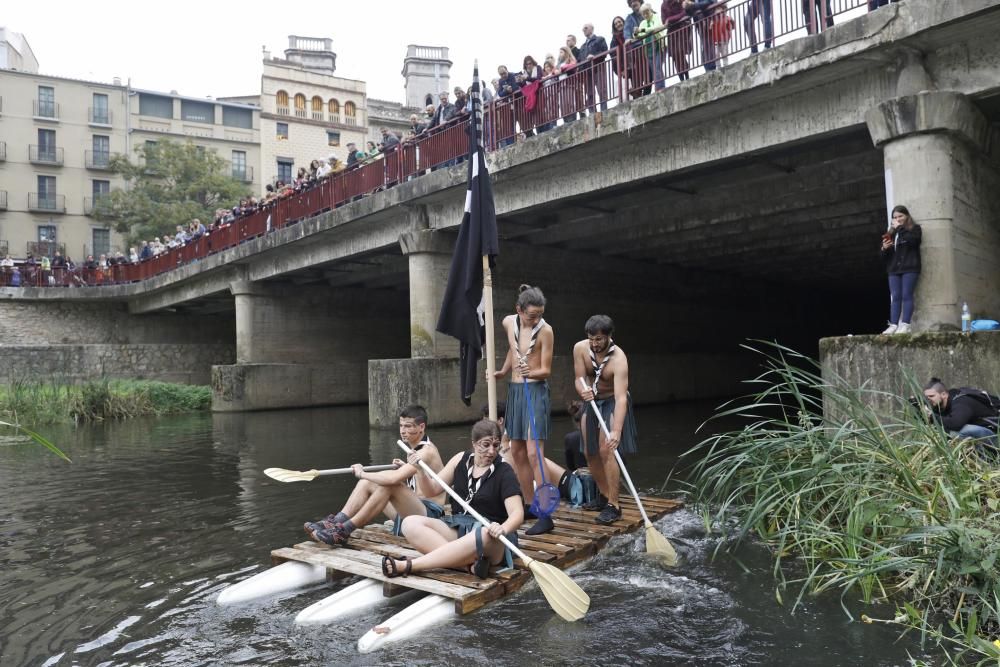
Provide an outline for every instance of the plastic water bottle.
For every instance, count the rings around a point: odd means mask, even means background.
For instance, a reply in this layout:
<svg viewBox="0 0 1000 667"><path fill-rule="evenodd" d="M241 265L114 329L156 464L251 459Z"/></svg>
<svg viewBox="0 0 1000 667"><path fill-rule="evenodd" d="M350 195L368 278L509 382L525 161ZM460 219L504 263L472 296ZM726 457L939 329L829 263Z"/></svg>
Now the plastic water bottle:
<svg viewBox="0 0 1000 667"><path fill-rule="evenodd" d="M971 330L971 316L969 308L967 303L963 302L962 308L961 319L962 323L961 327L963 333L969 333Z"/></svg>

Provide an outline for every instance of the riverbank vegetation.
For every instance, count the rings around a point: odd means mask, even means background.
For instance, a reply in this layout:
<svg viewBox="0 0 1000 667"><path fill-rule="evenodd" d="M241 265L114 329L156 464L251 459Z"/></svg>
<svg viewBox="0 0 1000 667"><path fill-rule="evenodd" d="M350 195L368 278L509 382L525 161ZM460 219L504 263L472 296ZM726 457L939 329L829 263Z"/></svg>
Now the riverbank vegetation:
<svg viewBox="0 0 1000 667"><path fill-rule="evenodd" d="M850 386L839 378L823 377L815 361L776 345L761 352L767 369L751 383L757 393L722 407L720 415L741 415L748 424L741 430L710 437L683 455L690 468L691 499L710 530L733 530L728 549L751 537L765 542L774 556L777 600L795 610L806 597L830 591L840 595L846 614L848 601L896 604L899 613L885 621L919 632L922 640L938 643L955 664L983 661L996 664L1000 653L1000 563L1000 470L995 462L981 457L969 441L952 439L905 398ZM892 406L879 412L872 403Z"/></svg>
<svg viewBox="0 0 1000 667"><path fill-rule="evenodd" d="M206 386L185 385L151 381L121 380L104 380L87 382L82 384L64 384L21 379L0 387L0 419L11 423L32 426L70 422L91 422L112 419L119 420L142 416L154 416L208 410L211 404L211 388Z"/></svg>

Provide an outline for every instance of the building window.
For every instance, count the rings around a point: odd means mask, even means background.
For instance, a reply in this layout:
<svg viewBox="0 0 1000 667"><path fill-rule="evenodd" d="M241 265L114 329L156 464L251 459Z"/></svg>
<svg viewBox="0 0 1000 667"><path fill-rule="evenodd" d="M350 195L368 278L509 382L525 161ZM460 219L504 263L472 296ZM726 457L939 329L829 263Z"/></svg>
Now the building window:
<svg viewBox="0 0 1000 667"><path fill-rule="evenodd" d="M108 167L110 162L110 136L94 135L92 139L92 146L93 150L92 161L93 166L98 167Z"/></svg>
<svg viewBox="0 0 1000 667"><path fill-rule="evenodd" d="M356 125L356 107L354 103L349 101L344 104L345 123L349 125Z"/></svg>
<svg viewBox="0 0 1000 667"><path fill-rule="evenodd" d="M247 175L246 152L242 151L233 150L231 159L232 163L232 175L234 179L242 181L247 181Z"/></svg>
<svg viewBox="0 0 1000 667"><path fill-rule="evenodd" d="M39 208L52 209L56 209L56 178L53 176L46 176L38 175L37 179Z"/></svg>
<svg viewBox="0 0 1000 667"><path fill-rule="evenodd" d="M38 107L36 116L50 118L56 118L56 112L54 92L54 88L47 86L38 86Z"/></svg>
<svg viewBox="0 0 1000 667"><path fill-rule="evenodd" d="M434 100L431 94L429 92L425 97L425 98L424 102L425 106L433 106L434 104Z"/></svg>
<svg viewBox="0 0 1000 667"><path fill-rule="evenodd" d="M146 140L144 144L145 169L147 173L155 172L157 167L157 160L158 156L157 143L155 140Z"/></svg>
<svg viewBox="0 0 1000 667"><path fill-rule="evenodd" d="M285 159L279 158L277 161L277 180L287 184L291 182L292 178L292 171L294 163L293 159Z"/></svg>
<svg viewBox="0 0 1000 667"><path fill-rule="evenodd" d="M306 117L306 99L304 95L300 93L295 95L294 101L295 109L295 117Z"/></svg>
<svg viewBox="0 0 1000 667"><path fill-rule="evenodd" d="M108 100L108 95L105 94L93 93L93 101L91 122L97 124L110 124L110 116Z"/></svg>
<svg viewBox="0 0 1000 667"><path fill-rule="evenodd" d="M276 127L276 138L279 140L287 140L289 137L288 123L277 122Z"/></svg>
<svg viewBox="0 0 1000 667"><path fill-rule="evenodd" d="M277 113L283 115L289 115L289 97L287 91L279 90L276 94L276 103Z"/></svg>
<svg viewBox="0 0 1000 667"><path fill-rule="evenodd" d="M331 99L328 104L328 110L330 114L335 116L340 114L340 106L338 100L334 99Z"/></svg>
<svg viewBox="0 0 1000 667"><path fill-rule="evenodd" d="M56 226L52 225L38 225L38 241L44 243L55 243L57 239L56 236Z"/></svg>
<svg viewBox="0 0 1000 667"><path fill-rule="evenodd" d="M253 125L253 112L249 109L243 109L227 107L223 107L223 125L227 126L248 129L252 129Z"/></svg>
<svg viewBox="0 0 1000 667"><path fill-rule="evenodd" d="M214 104L189 100L181 100L181 114L182 120L210 124L214 124L215 117Z"/></svg>
<svg viewBox="0 0 1000 667"><path fill-rule="evenodd" d="M54 130L38 129L38 160L46 162L56 162L56 134Z"/></svg>
<svg viewBox="0 0 1000 667"><path fill-rule="evenodd" d="M340 132L332 131L327 131L328 146L335 147L340 147Z"/></svg>
<svg viewBox="0 0 1000 667"><path fill-rule="evenodd" d="M102 197L107 197L110 193L110 181L106 180L92 180L92 192L95 203Z"/></svg>
<svg viewBox="0 0 1000 667"><path fill-rule="evenodd" d="M147 94L139 94L139 111L140 115L150 116L170 119L173 118L173 98Z"/></svg>
<svg viewBox="0 0 1000 667"><path fill-rule="evenodd" d="M108 255L110 252L110 229L93 228L92 233L92 254L96 257L103 255Z"/></svg>

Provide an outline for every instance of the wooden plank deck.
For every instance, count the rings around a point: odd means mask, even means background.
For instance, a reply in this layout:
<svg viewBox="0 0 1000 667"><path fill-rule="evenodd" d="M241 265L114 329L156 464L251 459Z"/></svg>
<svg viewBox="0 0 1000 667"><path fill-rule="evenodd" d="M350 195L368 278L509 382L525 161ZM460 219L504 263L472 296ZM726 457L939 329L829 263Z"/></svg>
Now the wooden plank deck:
<svg viewBox="0 0 1000 667"><path fill-rule="evenodd" d="M357 575L384 582L384 595L389 596L413 589L454 599L457 614L466 614L520 589L532 577L519 557L515 559L513 569L500 571L485 580L460 571L440 569L389 579L381 572L381 558L386 555L397 558L404 556L413 558L420 555L403 537L395 536L383 524L374 524L355 531L345 547L333 548L324 544L308 541L272 551L272 561L276 564L290 560L300 561L325 566L330 579L351 575ZM609 526L594 523L596 514L562 504L553 515L555 529L546 535L528 536L523 532L535 522L527 520L518 532L519 547L530 557L563 569L592 557L615 535L633 532L643 527L641 516L632 498L623 496L621 500L622 519ZM682 502L650 496L642 496L644 508L652 521L681 508Z"/></svg>

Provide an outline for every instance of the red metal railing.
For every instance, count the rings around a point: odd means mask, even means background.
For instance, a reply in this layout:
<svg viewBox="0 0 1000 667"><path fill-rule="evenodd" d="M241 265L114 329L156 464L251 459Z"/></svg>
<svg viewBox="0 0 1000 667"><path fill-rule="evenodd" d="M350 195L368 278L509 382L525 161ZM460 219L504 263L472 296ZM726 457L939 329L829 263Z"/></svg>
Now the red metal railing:
<svg viewBox="0 0 1000 667"><path fill-rule="evenodd" d="M863 12L870 0L744 0L730 3L719 2L695 18L683 14L663 17L669 20L662 28L549 78L535 82L511 96L499 98L486 108L484 142L488 150L574 120L581 114L615 106L663 87L671 80L687 78L697 68L711 69L759 50L826 29L840 14ZM458 117L351 169L334 174L301 191L264 204L260 209L210 231L208 235L143 261L101 269L51 270L22 266L21 285L54 286L119 284L144 280L343 205L351 201L462 160L468 151L468 116L461 112ZM10 286L12 271L0 268L0 285Z"/></svg>

